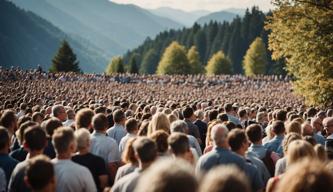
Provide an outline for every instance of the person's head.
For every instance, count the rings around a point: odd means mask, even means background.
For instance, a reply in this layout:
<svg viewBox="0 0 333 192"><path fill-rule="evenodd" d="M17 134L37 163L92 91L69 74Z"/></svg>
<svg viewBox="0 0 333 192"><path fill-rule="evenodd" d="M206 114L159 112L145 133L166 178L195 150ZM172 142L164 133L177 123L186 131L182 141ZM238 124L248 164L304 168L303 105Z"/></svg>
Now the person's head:
<svg viewBox="0 0 333 192"><path fill-rule="evenodd" d="M36 113L33 113L32 117L32 121L37 122L35 123L41 124L43 122L44 116L43 114L39 112L34 112Z"/></svg>
<svg viewBox="0 0 333 192"><path fill-rule="evenodd" d="M184 108L182 112L183 115L185 119L187 119L194 120L194 116L195 118L194 113L193 107L192 109L190 106L188 106Z"/></svg>
<svg viewBox="0 0 333 192"><path fill-rule="evenodd" d="M20 145L23 145L24 141L24 133L26 130L27 129L32 126L38 125L38 124L32 121L28 121L20 125L19 129L16 132L16 136Z"/></svg>
<svg viewBox="0 0 333 192"><path fill-rule="evenodd" d="M9 133L8 135L8 130L4 127L0 126L0 151L1 153L5 153L7 154L9 150L10 142Z"/></svg>
<svg viewBox="0 0 333 192"><path fill-rule="evenodd" d="M25 177L24 179L27 184L32 191L37 192L52 192L56 190L56 183L54 167L52 163L49 158L43 155L39 155L29 160L27 168L25 172Z"/></svg>
<svg viewBox="0 0 333 192"><path fill-rule="evenodd" d="M164 159L152 165L142 176L139 180L137 187L137 192L196 192L198 187L198 183L193 173L193 169L189 163L180 159Z"/></svg>
<svg viewBox="0 0 333 192"><path fill-rule="evenodd" d="M54 133L52 137L52 142L56 152L57 156L69 156L70 159L70 155L76 151L76 142L73 129L72 129L68 127L60 127L54 131Z"/></svg>
<svg viewBox="0 0 333 192"><path fill-rule="evenodd" d="M263 134L261 126L258 124L251 124L253 125L249 125L246 129L246 134L251 143L255 143L254 144L258 143L262 141Z"/></svg>
<svg viewBox="0 0 333 192"><path fill-rule="evenodd" d="M218 119L223 122L227 122L229 119L227 114L226 113L222 113L218 115L217 118Z"/></svg>
<svg viewBox="0 0 333 192"><path fill-rule="evenodd" d="M169 120L165 114L163 113L157 112L152 118L150 125L148 129L148 135L149 135L158 130L163 130L168 133L170 133L170 124Z"/></svg>
<svg viewBox="0 0 333 192"><path fill-rule="evenodd" d="M155 142L157 146L157 150L160 155L161 155L167 152L168 148L168 140L169 134L162 130L158 130L158 131L153 132L150 136L151 139Z"/></svg>
<svg viewBox="0 0 333 192"><path fill-rule="evenodd" d="M85 108L80 110L79 110L76 115L75 118L76 125L76 129L83 128L85 128L90 129L92 126L92 119L94 115L94 113L91 109L87 108Z"/></svg>
<svg viewBox="0 0 333 192"><path fill-rule="evenodd" d="M287 158L287 162L288 166L295 164L305 158L310 158L312 159L316 157L316 155L312 145L307 142L303 140L296 140L294 141L293 141L289 144L287 154L286 153Z"/></svg>
<svg viewBox="0 0 333 192"><path fill-rule="evenodd" d="M260 124L264 124L268 123L268 116L266 112L259 112L256 116L256 122Z"/></svg>
<svg viewBox="0 0 333 192"><path fill-rule="evenodd" d="M0 125L8 129L9 134L13 134L17 129L17 118L15 112L11 110L6 110L2 113L0 121Z"/></svg>
<svg viewBox="0 0 333 192"><path fill-rule="evenodd" d="M46 132L50 138L51 137L52 137L53 134L56 129L62 126L62 124L60 120L56 118L51 118L44 122L43 124L44 128L45 128Z"/></svg>
<svg viewBox="0 0 333 192"><path fill-rule="evenodd" d="M196 118L200 120L203 120L204 118L204 112L202 110L198 110L194 112Z"/></svg>
<svg viewBox="0 0 333 192"><path fill-rule="evenodd" d="M323 130L323 126L322 119L321 119L318 117L313 117L315 118L311 118L311 125L313 128L315 132L319 132Z"/></svg>
<svg viewBox="0 0 333 192"><path fill-rule="evenodd" d="M240 155L244 156L246 151L247 151L249 144L249 143L244 130L238 128L231 130L228 134L228 139L229 145L231 148L231 150L239 154Z"/></svg>
<svg viewBox="0 0 333 192"><path fill-rule="evenodd" d="M285 131L285 129L284 122L279 120L275 121L274 121L272 125L272 130L275 135L284 135Z"/></svg>
<svg viewBox="0 0 333 192"><path fill-rule="evenodd" d="M108 128L108 120L106 116L102 113L100 113L95 115L94 114L92 121L92 125L94 130L96 131L100 131L102 132L107 130Z"/></svg>
<svg viewBox="0 0 333 192"><path fill-rule="evenodd" d="M157 146L155 142L153 140L146 137L139 137L134 141L133 146L135 153L135 155L137 159L141 165L142 167L142 164L149 164L153 162L156 159L157 155Z"/></svg>
<svg viewBox="0 0 333 192"><path fill-rule="evenodd" d="M127 142L125 146L125 148L122 154L122 161L125 163L137 164L138 161L137 160L135 156L134 147L133 149L133 144L136 139L137 138L130 138Z"/></svg>
<svg viewBox="0 0 333 192"><path fill-rule="evenodd" d="M316 144L314 147L315 152L318 158L321 162L326 162L328 160L328 156L325 150L324 146L323 146L320 144Z"/></svg>
<svg viewBox="0 0 333 192"><path fill-rule="evenodd" d="M26 129L24 132L24 148L28 150L30 153L33 152L37 152L41 153L43 151L47 144L47 140L45 131L40 127L40 126L36 125Z"/></svg>
<svg viewBox="0 0 333 192"><path fill-rule="evenodd" d="M129 133L134 134L136 135L138 131L138 126L139 122L134 118L131 118L127 120L125 124L126 131Z"/></svg>
<svg viewBox="0 0 333 192"><path fill-rule="evenodd" d="M333 109L328 109L326 113L326 117L333 117Z"/></svg>
<svg viewBox="0 0 333 192"><path fill-rule="evenodd" d="M319 192L329 192L333 191L333 176L329 169L326 168L324 163L317 161L306 159L302 161L289 168L280 181L277 186L276 191L279 192L290 192L301 191L306 192L304 191Z"/></svg>
<svg viewBox="0 0 333 192"><path fill-rule="evenodd" d="M276 113L276 120L282 121L282 122L286 121L287 117L287 112L284 110L278 110Z"/></svg>
<svg viewBox="0 0 333 192"><path fill-rule="evenodd" d="M77 145L78 152L79 151L89 151L90 145L90 134L88 130L86 129L81 129L83 128L76 130L74 133L76 139Z"/></svg>
<svg viewBox="0 0 333 192"><path fill-rule="evenodd" d="M189 140L187 136L183 133L173 133L169 136L168 141L169 147L171 151L174 155L174 156L179 157L185 157L191 153L190 148Z"/></svg>
<svg viewBox="0 0 333 192"><path fill-rule="evenodd" d="M241 192L250 192L251 190L249 181L247 177L238 167L228 165L230 166L220 166L215 168L208 172L205 176L203 180L200 188L200 192Z"/></svg>
<svg viewBox="0 0 333 192"><path fill-rule="evenodd" d="M333 117L328 117L324 119L323 122L323 126L327 133L329 135L333 134Z"/></svg>
<svg viewBox="0 0 333 192"><path fill-rule="evenodd" d="M219 114L217 110L210 110L209 113L209 117L210 121L216 120L218 116L218 114Z"/></svg>
<svg viewBox="0 0 333 192"><path fill-rule="evenodd" d="M122 110L119 109L113 112L113 119L116 124L126 125L125 124L126 119L125 114Z"/></svg>
<svg viewBox="0 0 333 192"><path fill-rule="evenodd" d="M63 105L56 105L52 107L52 116L57 118L62 122L66 121L67 119L67 114L65 109Z"/></svg>
<svg viewBox="0 0 333 192"><path fill-rule="evenodd" d="M240 118L241 119L247 120L248 119L248 115L246 110L244 109L242 109L238 111L238 115Z"/></svg>
<svg viewBox="0 0 333 192"><path fill-rule="evenodd" d="M228 103L224 105L224 111L229 114L229 113L233 113L234 111L232 105L233 104Z"/></svg>
<svg viewBox="0 0 333 192"><path fill-rule="evenodd" d="M75 113L73 109L69 109L66 111L68 119L73 120L75 119Z"/></svg>
<svg viewBox="0 0 333 192"><path fill-rule="evenodd" d="M286 132L287 134L292 132L300 134L302 134L302 127L300 123L296 121L291 121L293 122L289 122L286 127Z"/></svg>
<svg viewBox="0 0 333 192"><path fill-rule="evenodd" d="M176 120L178 121L173 121L175 122L171 123L170 128L171 133L178 132L183 133L187 133L188 131L188 126L186 122L182 120Z"/></svg>
<svg viewBox="0 0 333 192"><path fill-rule="evenodd" d="M316 113L317 115L317 110L315 108L311 107L312 108L308 108L306 112L307 116L307 118L310 118L315 117Z"/></svg>
<svg viewBox="0 0 333 192"><path fill-rule="evenodd" d="M283 149L283 153L285 154L287 153L289 144L293 141L297 140L301 140L302 138L303 137L299 134L291 132L292 133L288 133L284 138L282 144Z"/></svg>
<svg viewBox="0 0 333 192"><path fill-rule="evenodd" d="M228 136L228 130L226 126L222 124L217 124L213 126L211 130L211 139L213 143L214 146L226 148L229 146L228 143L227 134Z"/></svg>
<svg viewBox="0 0 333 192"><path fill-rule="evenodd" d="M171 123L175 121L179 119L178 118L176 115L172 114L168 114L167 116L169 120L170 124Z"/></svg>
<svg viewBox="0 0 333 192"><path fill-rule="evenodd" d="M313 134L313 129L311 125L309 123L305 122L306 123L303 123L301 127L302 129L302 136L312 136Z"/></svg>

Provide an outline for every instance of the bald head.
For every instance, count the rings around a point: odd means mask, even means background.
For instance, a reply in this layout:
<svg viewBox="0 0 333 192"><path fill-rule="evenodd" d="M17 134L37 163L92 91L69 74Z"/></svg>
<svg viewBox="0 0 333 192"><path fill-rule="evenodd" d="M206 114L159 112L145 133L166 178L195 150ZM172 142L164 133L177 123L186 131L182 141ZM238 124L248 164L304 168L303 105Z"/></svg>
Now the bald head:
<svg viewBox="0 0 333 192"><path fill-rule="evenodd" d="M331 135L333 132L333 117L328 117L324 119L323 122L323 126L326 131L327 131L328 135Z"/></svg>
<svg viewBox="0 0 333 192"><path fill-rule="evenodd" d="M222 147L228 147L227 137L228 131L227 127L225 125L221 124L216 124L218 125L213 126L211 130L211 138L215 146Z"/></svg>
<svg viewBox="0 0 333 192"><path fill-rule="evenodd" d="M303 123L302 126L302 136L312 136L313 134L313 130L312 126L308 123Z"/></svg>

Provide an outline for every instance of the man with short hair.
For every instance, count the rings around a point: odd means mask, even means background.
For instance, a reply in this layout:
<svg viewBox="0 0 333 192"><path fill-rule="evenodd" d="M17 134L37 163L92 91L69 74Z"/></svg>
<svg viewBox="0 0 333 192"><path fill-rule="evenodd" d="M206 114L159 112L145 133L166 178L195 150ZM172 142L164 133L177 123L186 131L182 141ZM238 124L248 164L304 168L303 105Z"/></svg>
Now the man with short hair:
<svg viewBox="0 0 333 192"><path fill-rule="evenodd" d="M187 106L182 112L183 115L185 119L184 121L185 121L188 127L188 134L193 136L197 139L199 144L203 143L202 142L201 137L199 132L199 128L194 124L193 123L196 119L195 114L194 116L194 111L191 107Z"/></svg>
<svg viewBox="0 0 333 192"><path fill-rule="evenodd" d="M328 117L324 119L323 122L324 129L326 130L327 134L327 139L333 139L333 117Z"/></svg>
<svg viewBox="0 0 333 192"><path fill-rule="evenodd" d="M8 155L10 144L10 138L7 129L1 126L0 127L0 168L2 168L5 173L6 177L6 181L7 181L6 185L7 185L10 179L10 177L15 167L19 162Z"/></svg>
<svg viewBox="0 0 333 192"><path fill-rule="evenodd" d="M249 121L247 111L245 109L241 109L238 111L238 115L239 117L241 122L241 126L244 128L245 128L247 127L249 122L248 123L248 119Z"/></svg>
<svg viewBox="0 0 333 192"><path fill-rule="evenodd" d="M251 181L251 183L253 191L257 191L263 189L266 183L270 177L270 175L267 169L261 160L257 159L259 158L252 157L251 160L248 158L246 158L246 152L248 148L249 144L249 143L245 134L244 130L242 130L237 128L232 130L231 130L228 135L228 139L231 150L242 157L246 160L247 164L245 171Z"/></svg>
<svg viewBox="0 0 333 192"><path fill-rule="evenodd" d="M326 140L324 136L322 134L323 127L322 120L318 117L316 117L311 119L311 125L313 129L313 137L316 141L318 144L325 145Z"/></svg>
<svg viewBox="0 0 333 192"><path fill-rule="evenodd" d="M29 127L24 133L24 141L23 145L26 151L28 152L26 160L18 164L17 165L14 170L11 176L9 183L8 190L9 192L22 191L30 191L29 188L24 181L25 172L28 166L28 160L36 156L43 154L44 149L47 143L46 135L43 129L37 125L35 126Z"/></svg>
<svg viewBox="0 0 333 192"><path fill-rule="evenodd" d="M276 152L281 158L283 155L283 153L282 142L284 138L285 130L284 122L279 120L275 121L274 121L272 125L272 131L273 131L275 135L273 139L264 144L264 147L269 150L272 151Z"/></svg>
<svg viewBox="0 0 333 192"><path fill-rule="evenodd" d="M124 126L125 126L126 118L124 112L121 110L116 110L113 114L114 126L108 129L107 132L108 136L116 140L116 141L119 146L120 141L127 133Z"/></svg>
<svg viewBox="0 0 333 192"><path fill-rule="evenodd" d="M52 107L52 116L58 118L63 124L67 119L67 114L65 109L63 105L56 105Z"/></svg>
<svg viewBox="0 0 333 192"><path fill-rule="evenodd" d="M135 188L140 177L145 170L150 167L150 166L155 160L157 156L157 148L156 143L152 140L146 137L139 137L133 144L134 151L140 167L133 172L125 176L116 182L112 189L113 192L133 192Z"/></svg>
<svg viewBox="0 0 333 192"><path fill-rule="evenodd" d="M204 117L204 112L202 110L198 110L194 112L196 119L194 122L195 125L199 128L199 132L201 139L202 143L201 146L201 150L204 150L206 146L205 145L206 135L208 126L206 122L203 121Z"/></svg>
<svg viewBox="0 0 333 192"><path fill-rule="evenodd" d="M69 109L65 112L67 113L67 117L68 117L66 121L64 122L64 126L71 127L75 124L75 113L73 109Z"/></svg>
<svg viewBox="0 0 333 192"><path fill-rule="evenodd" d="M100 113L94 116L92 122L93 127L94 131L91 135L91 147L90 152L95 155L102 157L107 165L110 175L110 182L112 183L116 173L118 167L121 165L120 160L120 155L118 146L116 141L110 137L106 136L106 131L108 127L108 120L107 118L104 114Z"/></svg>
<svg viewBox="0 0 333 192"><path fill-rule="evenodd" d="M91 109L87 108L85 108L78 111L75 117L75 125L76 129L83 128L87 128L90 132L92 128L92 119L94 115L94 113Z"/></svg>
<svg viewBox="0 0 333 192"><path fill-rule="evenodd" d="M127 141L131 138L132 138L136 137L138 130L138 121L134 118L130 118L132 119L127 120L125 126L127 133L121 140L119 146L119 150L120 154L122 154L125 148Z"/></svg>
<svg viewBox="0 0 333 192"><path fill-rule="evenodd" d="M211 138L213 143L214 149L200 157L196 167L196 171L198 175L202 172L206 172L219 165L234 165L238 166L241 170L245 170L246 163L245 160L238 155L229 150L229 146L227 136L228 132L229 132L226 126L222 124L218 124L214 126L213 126L211 130Z"/></svg>
<svg viewBox="0 0 333 192"><path fill-rule="evenodd" d="M71 161L71 157L74 152L75 154L76 148L76 143L74 133L72 129L68 127L62 127L57 129L56 129L52 137L52 142L55 148L57 157L51 161L54 165L55 172L57 184L56 191L59 192L74 192L78 191L85 192L97 192L96 187L92 176L89 170L85 167Z"/></svg>
<svg viewBox="0 0 333 192"><path fill-rule="evenodd" d="M47 156L39 155L29 160L27 165L26 172L25 181L31 190L31 191L36 192L55 192L56 188L56 183L54 167L52 163Z"/></svg>
<svg viewBox="0 0 333 192"><path fill-rule="evenodd" d="M9 136L11 145L10 148L11 152L12 151L19 148L20 147L17 140L15 133L18 128L17 122L17 118L15 112L11 110L5 110L2 115L0 119L0 125L1 125L7 129L8 131Z"/></svg>
<svg viewBox="0 0 333 192"><path fill-rule="evenodd" d="M168 140L168 144L170 149L172 153L175 158L180 158L185 160L192 164L194 164L193 154L192 153L190 149L189 140L186 134L180 133L173 133L169 136Z"/></svg>
<svg viewBox="0 0 333 192"><path fill-rule="evenodd" d="M93 154L89 152L91 143L90 140L90 134L88 130L84 129L79 129L75 131L75 137L76 137L78 153L72 157L72 160L77 163L88 168L90 171L94 179L94 181L97 187L98 191L103 191L103 189L107 186L108 180L108 172L106 168L106 164L104 160L100 157Z"/></svg>
<svg viewBox="0 0 333 192"><path fill-rule="evenodd" d="M232 104L228 103L224 105L224 108L225 112L228 116L228 120L232 122L236 125L241 125L241 124L240 120L236 117L235 116L235 112L233 107Z"/></svg>

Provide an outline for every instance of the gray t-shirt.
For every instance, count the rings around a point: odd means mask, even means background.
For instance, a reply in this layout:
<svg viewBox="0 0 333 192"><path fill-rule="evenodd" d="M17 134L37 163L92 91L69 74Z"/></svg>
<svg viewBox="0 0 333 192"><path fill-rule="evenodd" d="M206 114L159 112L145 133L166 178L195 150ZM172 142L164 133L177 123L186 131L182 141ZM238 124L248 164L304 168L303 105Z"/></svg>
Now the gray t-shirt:
<svg viewBox="0 0 333 192"><path fill-rule="evenodd" d="M6 177L5 173L1 167L0 168L0 192L6 192L6 183L7 185Z"/></svg>
<svg viewBox="0 0 333 192"><path fill-rule="evenodd" d="M135 189L138 181L140 177L141 173L138 168L134 172L127 175L122 178L116 182L112 188L112 191L115 192L133 192Z"/></svg>
<svg viewBox="0 0 333 192"><path fill-rule="evenodd" d="M137 167L130 163L129 163L127 164L126 164L120 167L117 171L115 179L115 182L122 178L123 177L133 172Z"/></svg>
<svg viewBox="0 0 333 192"><path fill-rule="evenodd" d="M287 165L287 161L286 157L284 157L280 159L276 162L275 170L275 174L273 175L277 176L283 174L286 170Z"/></svg>
<svg viewBox="0 0 333 192"><path fill-rule="evenodd" d="M17 164L17 165L13 171L13 172L10 179L8 187L8 192L17 192L22 191L27 192L31 191L25 183L24 180L25 172L28 165L28 161L27 160Z"/></svg>

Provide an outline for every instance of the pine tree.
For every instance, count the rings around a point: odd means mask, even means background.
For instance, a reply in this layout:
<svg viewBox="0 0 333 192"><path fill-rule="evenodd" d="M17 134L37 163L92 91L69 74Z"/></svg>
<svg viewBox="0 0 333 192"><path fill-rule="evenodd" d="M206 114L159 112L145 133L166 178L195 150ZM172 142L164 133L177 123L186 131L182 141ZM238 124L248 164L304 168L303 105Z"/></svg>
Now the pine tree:
<svg viewBox="0 0 333 192"><path fill-rule="evenodd" d="M178 42L174 41L168 46L164 52L161 60L158 65L157 74L189 74L191 71L191 67L187 58L186 53L186 49L181 45Z"/></svg>
<svg viewBox="0 0 333 192"><path fill-rule="evenodd" d="M230 59L224 55L223 51L219 51L212 56L208 63L206 67L206 74L209 75L229 74L232 74L232 65Z"/></svg>
<svg viewBox="0 0 333 192"><path fill-rule="evenodd" d="M66 40L64 40L59 48L57 53L53 59L52 60L52 64L50 69L48 70L51 72L81 72L80 68L79 67L79 60L78 62L76 56L74 53L72 49Z"/></svg>
<svg viewBox="0 0 333 192"><path fill-rule="evenodd" d="M121 57L117 56L118 57L113 57L111 61L108 65L105 72L106 72L107 75L110 75L116 73L124 73L125 71L123 61Z"/></svg>
<svg viewBox="0 0 333 192"><path fill-rule="evenodd" d="M253 76L259 74L266 74L267 65L268 65L267 53L266 48L262 39L258 37L252 42L252 43L247 51L243 61L243 68L246 76Z"/></svg>
<svg viewBox="0 0 333 192"><path fill-rule="evenodd" d="M199 54L195 46L192 46L189 50L187 54L187 57L189 61L189 65L190 64L192 69L191 72L193 74L197 74L204 73L204 69L205 70L201 63L199 58Z"/></svg>
<svg viewBox="0 0 333 192"><path fill-rule="evenodd" d="M139 71L138 68L135 57L133 56L132 56L129 62L129 67L128 72L132 74L138 74Z"/></svg>
<svg viewBox="0 0 333 192"><path fill-rule="evenodd" d="M158 64L159 60L159 56L156 52L155 49L149 49L151 50L147 51L142 60L142 62L140 66L140 73L143 74L154 74L156 71Z"/></svg>

